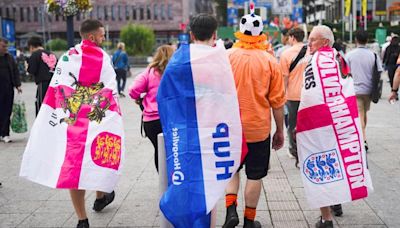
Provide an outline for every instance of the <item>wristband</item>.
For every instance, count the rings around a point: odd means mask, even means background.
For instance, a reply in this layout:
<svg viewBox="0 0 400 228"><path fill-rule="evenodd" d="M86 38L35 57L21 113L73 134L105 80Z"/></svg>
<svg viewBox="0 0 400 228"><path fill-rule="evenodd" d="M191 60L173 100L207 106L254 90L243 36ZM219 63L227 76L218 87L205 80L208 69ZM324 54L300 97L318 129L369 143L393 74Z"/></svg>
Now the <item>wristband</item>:
<svg viewBox="0 0 400 228"><path fill-rule="evenodd" d="M397 93L398 92L398 88L397 89L393 89L390 91Z"/></svg>

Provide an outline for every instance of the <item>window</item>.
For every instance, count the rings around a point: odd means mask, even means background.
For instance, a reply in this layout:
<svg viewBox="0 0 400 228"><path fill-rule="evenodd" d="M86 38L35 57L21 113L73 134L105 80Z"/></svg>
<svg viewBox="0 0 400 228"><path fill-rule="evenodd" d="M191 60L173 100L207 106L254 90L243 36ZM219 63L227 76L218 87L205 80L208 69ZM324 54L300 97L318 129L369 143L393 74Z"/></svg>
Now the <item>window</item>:
<svg viewBox="0 0 400 228"><path fill-rule="evenodd" d="M80 21L81 17L81 13L79 11L76 15L76 17L75 17L77 21Z"/></svg>
<svg viewBox="0 0 400 228"><path fill-rule="evenodd" d="M24 20L24 8L22 7L20 7L20 21L23 22Z"/></svg>
<svg viewBox="0 0 400 228"><path fill-rule="evenodd" d="M53 19L52 18L52 14L48 14L47 17L48 15L48 21L51 23Z"/></svg>
<svg viewBox="0 0 400 228"><path fill-rule="evenodd" d="M140 20L144 20L144 10L143 6L140 6L140 10L139 8L140 14Z"/></svg>
<svg viewBox="0 0 400 228"><path fill-rule="evenodd" d="M121 5L118 5L118 13L117 11L118 15L118 20L121 21L122 21L121 10Z"/></svg>
<svg viewBox="0 0 400 228"><path fill-rule="evenodd" d="M125 5L125 19L128 21L130 18L129 6L127 5Z"/></svg>
<svg viewBox="0 0 400 228"><path fill-rule="evenodd" d="M114 9L114 5L111 5L111 20L114 21L115 21L115 14Z"/></svg>
<svg viewBox="0 0 400 228"><path fill-rule="evenodd" d="M154 4L153 6L153 10L154 20L158 20L158 13L157 4Z"/></svg>
<svg viewBox="0 0 400 228"><path fill-rule="evenodd" d="M2 8L0 6L0 17L4 16L2 14Z"/></svg>
<svg viewBox="0 0 400 228"><path fill-rule="evenodd" d="M39 8L35 7L33 9L33 20L34 22L38 22L39 20L38 9ZM42 9L41 12L42 13L44 13Z"/></svg>
<svg viewBox="0 0 400 228"><path fill-rule="evenodd" d="M104 6L104 20L106 20L107 22L108 18L108 7L106 6Z"/></svg>
<svg viewBox="0 0 400 228"><path fill-rule="evenodd" d="M151 16L151 10L150 5L148 5L146 6L147 16L147 20L151 20L152 19Z"/></svg>
<svg viewBox="0 0 400 228"><path fill-rule="evenodd" d="M102 20L101 11L101 6L97 6L96 12L97 14L97 18L98 20Z"/></svg>
<svg viewBox="0 0 400 228"><path fill-rule="evenodd" d="M27 22L31 22L31 10L28 6L27 9Z"/></svg>
<svg viewBox="0 0 400 228"><path fill-rule="evenodd" d="M18 10L14 7L13 6L13 10L12 17L14 19L16 19L17 11Z"/></svg>
<svg viewBox="0 0 400 228"><path fill-rule="evenodd" d="M132 18L133 20L137 20L137 11L135 6L132 6Z"/></svg>
<svg viewBox="0 0 400 228"><path fill-rule="evenodd" d="M173 18L172 8L172 4L168 4L167 12L167 16L169 20L172 20Z"/></svg>
<svg viewBox="0 0 400 228"><path fill-rule="evenodd" d="M93 11L92 9L89 13L90 20L91 19L93 19Z"/></svg>
<svg viewBox="0 0 400 228"><path fill-rule="evenodd" d="M161 10L160 8L161 14L160 12L161 16L160 14L161 20L165 20L165 19L164 4L161 4Z"/></svg>
<svg viewBox="0 0 400 228"><path fill-rule="evenodd" d="M55 21L59 21L59 15L57 13L55 16Z"/></svg>
<svg viewBox="0 0 400 228"><path fill-rule="evenodd" d="M8 7L6 9L6 18L10 18L10 11Z"/></svg>

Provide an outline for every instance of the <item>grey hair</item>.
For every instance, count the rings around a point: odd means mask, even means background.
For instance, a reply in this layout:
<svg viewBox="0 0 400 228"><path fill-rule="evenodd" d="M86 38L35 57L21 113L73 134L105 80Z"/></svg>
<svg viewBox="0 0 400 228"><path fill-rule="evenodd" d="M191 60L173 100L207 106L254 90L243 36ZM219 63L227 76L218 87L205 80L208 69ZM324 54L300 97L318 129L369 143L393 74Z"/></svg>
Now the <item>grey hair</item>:
<svg viewBox="0 0 400 228"><path fill-rule="evenodd" d="M329 44L331 48L332 47L334 43L334 36L332 31L328 26L324 25L320 25L313 27L313 30L318 33L324 38L329 40Z"/></svg>

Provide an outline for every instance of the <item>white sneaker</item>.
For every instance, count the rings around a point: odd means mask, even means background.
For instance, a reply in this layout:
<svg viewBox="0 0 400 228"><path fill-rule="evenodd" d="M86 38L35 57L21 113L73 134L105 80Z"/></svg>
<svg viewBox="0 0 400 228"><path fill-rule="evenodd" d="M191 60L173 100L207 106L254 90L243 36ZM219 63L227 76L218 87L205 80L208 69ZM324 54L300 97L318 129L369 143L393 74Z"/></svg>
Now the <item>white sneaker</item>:
<svg viewBox="0 0 400 228"><path fill-rule="evenodd" d="M9 143L12 142L12 141L9 136L6 136L2 137L2 139L5 143Z"/></svg>

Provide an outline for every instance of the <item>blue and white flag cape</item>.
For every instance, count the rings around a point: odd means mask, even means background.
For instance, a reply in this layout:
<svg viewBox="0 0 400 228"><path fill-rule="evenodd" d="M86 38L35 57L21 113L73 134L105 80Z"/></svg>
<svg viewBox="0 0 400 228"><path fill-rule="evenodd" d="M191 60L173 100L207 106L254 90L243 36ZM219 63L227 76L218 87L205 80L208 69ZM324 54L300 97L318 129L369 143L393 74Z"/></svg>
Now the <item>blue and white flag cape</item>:
<svg viewBox="0 0 400 228"><path fill-rule="evenodd" d="M242 150L243 139L238 100L232 71L225 48L220 44L215 47L195 44L181 46L172 57L162 77L157 96L158 107L164 135L167 161L168 188L160 200L160 207L166 218L177 228L200 227L210 227L210 212L224 193L225 189L231 178L237 170L247 148Z"/></svg>

